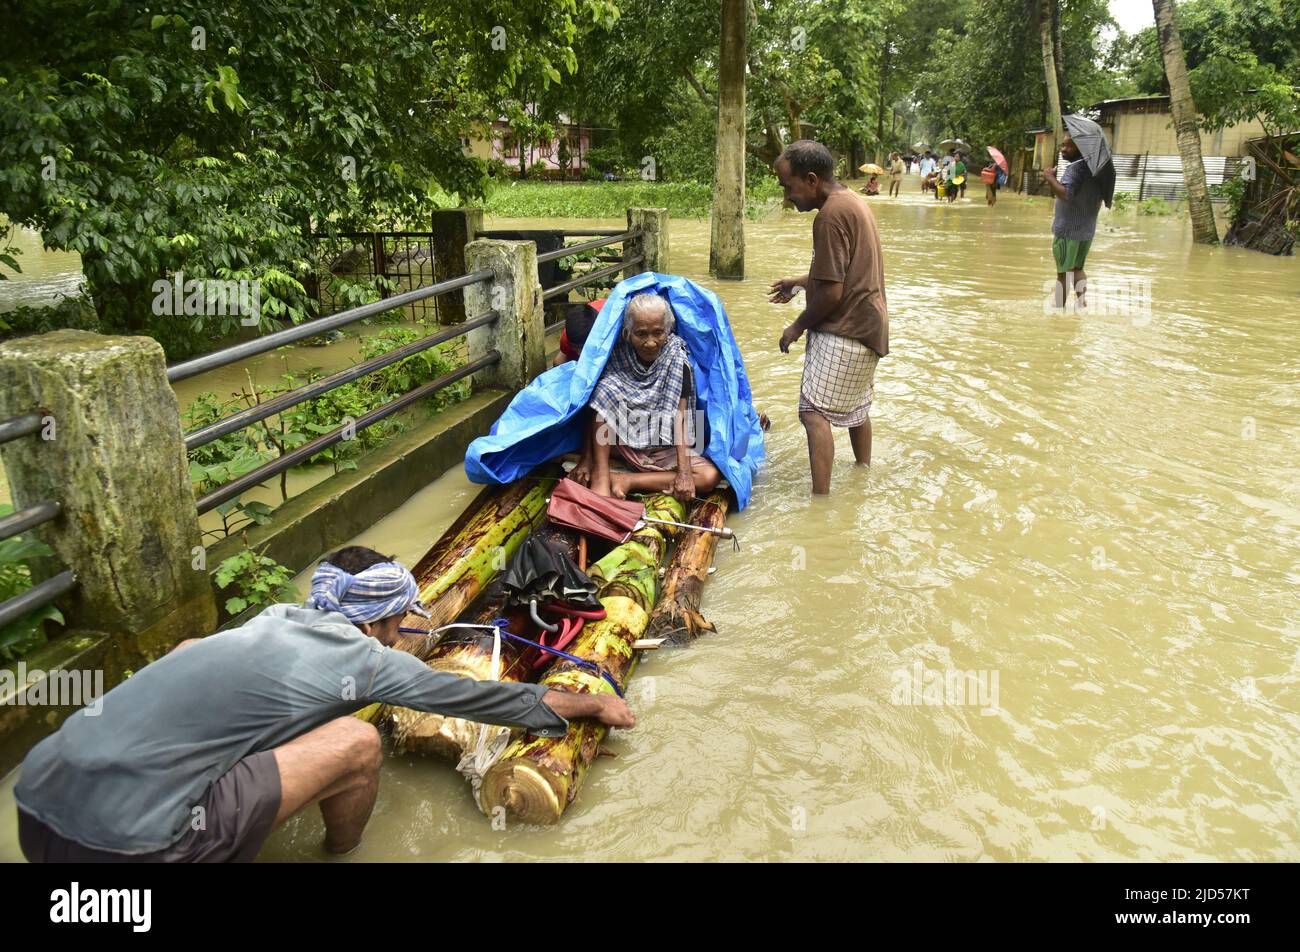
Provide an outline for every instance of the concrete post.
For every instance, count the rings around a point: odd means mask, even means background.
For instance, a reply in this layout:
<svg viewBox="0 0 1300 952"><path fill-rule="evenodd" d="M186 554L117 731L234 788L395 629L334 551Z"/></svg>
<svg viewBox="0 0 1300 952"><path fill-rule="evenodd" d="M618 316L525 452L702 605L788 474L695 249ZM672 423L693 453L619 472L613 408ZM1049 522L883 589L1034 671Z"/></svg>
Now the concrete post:
<svg viewBox="0 0 1300 952"><path fill-rule="evenodd" d="M206 635L216 626L216 612L189 476L176 397L167 381L162 347L150 338L104 336L83 331L62 330L0 343L0 418L40 409L55 420L48 438L26 437L0 447L16 508L48 499L62 503L61 515L34 531L78 577L78 588L60 604L70 628L93 629L116 636L120 647L152 658L183 638Z"/></svg>
<svg viewBox="0 0 1300 952"><path fill-rule="evenodd" d="M433 211L431 221L434 282L440 282L466 274L465 246L483 230L483 212L482 208L463 207ZM465 304L462 290L438 296L439 323L454 324L463 322L465 318Z"/></svg>
<svg viewBox="0 0 1300 952"><path fill-rule="evenodd" d="M624 258L629 258L642 253L645 259L641 264L624 269L623 278L646 271L669 273L669 213L667 208L628 208L627 213L628 229L639 228L643 231L640 237L627 240L624 245Z"/></svg>
<svg viewBox="0 0 1300 952"><path fill-rule="evenodd" d="M468 336L468 358L473 360L494 349L501 353L500 363L473 375L475 388L497 387L512 391L520 389L545 370L544 314L541 287L538 279L536 246L534 242L479 239L467 245L465 251L467 272L489 269L495 274L491 281L478 283L465 289L466 315L471 320L493 309L500 315L495 323L472 331Z"/></svg>

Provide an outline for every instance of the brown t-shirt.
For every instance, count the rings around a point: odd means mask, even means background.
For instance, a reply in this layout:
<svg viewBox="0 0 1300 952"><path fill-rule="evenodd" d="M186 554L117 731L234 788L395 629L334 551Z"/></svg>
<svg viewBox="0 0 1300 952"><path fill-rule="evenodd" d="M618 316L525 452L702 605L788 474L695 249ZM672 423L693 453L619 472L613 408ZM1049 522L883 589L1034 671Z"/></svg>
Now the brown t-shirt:
<svg viewBox="0 0 1300 952"><path fill-rule="evenodd" d="M843 295L837 308L814 329L858 340L883 357L888 354L888 323L882 254L876 222L869 206L846 187L828 197L813 221L813 260L809 271L810 278L843 283Z"/></svg>

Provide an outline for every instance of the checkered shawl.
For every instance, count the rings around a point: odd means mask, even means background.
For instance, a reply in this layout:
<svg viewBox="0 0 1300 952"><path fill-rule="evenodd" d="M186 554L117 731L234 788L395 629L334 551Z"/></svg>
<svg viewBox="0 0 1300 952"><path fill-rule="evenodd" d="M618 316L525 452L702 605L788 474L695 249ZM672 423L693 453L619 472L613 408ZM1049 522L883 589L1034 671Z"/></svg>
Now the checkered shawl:
<svg viewBox="0 0 1300 952"><path fill-rule="evenodd" d="M621 444L637 448L674 445L674 426L678 405L686 387L685 439L689 446L695 443L694 422L696 398L685 341L675 333L669 335L662 350L650 367L643 366L629 340L620 337L597 383L589 404L612 428Z"/></svg>
<svg viewBox="0 0 1300 952"><path fill-rule="evenodd" d="M422 614L427 614L417 602L418 586L410 571L396 562L379 563L353 575L327 561L322 561L311 579L311 592L305 607L342 613L355 624L374 622L413 609Z"/></svg>

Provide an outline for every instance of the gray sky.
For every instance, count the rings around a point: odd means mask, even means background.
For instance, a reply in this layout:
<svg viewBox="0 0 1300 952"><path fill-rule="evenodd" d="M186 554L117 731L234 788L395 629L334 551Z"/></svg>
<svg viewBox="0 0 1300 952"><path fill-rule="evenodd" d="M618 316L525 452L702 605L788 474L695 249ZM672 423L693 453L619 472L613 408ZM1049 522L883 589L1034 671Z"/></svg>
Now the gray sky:
<svg viewBox="0 0 1300 952"><path fill-rule="evenodd" d="M1154 17L1153 8L1150 0L1109 0L1109 9L1112 16L1125 33L1132 34L1145 27L1154 25Z"/></svg>

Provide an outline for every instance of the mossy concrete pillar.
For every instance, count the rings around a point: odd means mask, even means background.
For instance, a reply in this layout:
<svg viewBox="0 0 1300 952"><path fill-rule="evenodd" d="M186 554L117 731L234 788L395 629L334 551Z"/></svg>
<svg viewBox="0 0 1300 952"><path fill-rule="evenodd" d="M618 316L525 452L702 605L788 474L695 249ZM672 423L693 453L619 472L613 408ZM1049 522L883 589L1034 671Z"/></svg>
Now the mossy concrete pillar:
<svg viewBox="0 0 1300 952"><path fill-rule="evenodd" d="M667 208L628 208L627 213L628 230L640 228L641 235L626 242L624 246L624 258L629 259L639 254L644 256L644 260L639 264L624 269L623 278L646 271L669 273L668 261L669 255L669 213Z"/></svg>
<svg viewBox="0 0 1300 952"><path fill-rule="evenodd" d="M511 391L520 389L545 370L545 333L542 294L538 277L536 244L532 242L478 239L466 246L466 271L491 270L494 278L465 288L466 316L471 320L493 309L500 315L494 323L470 332L468 336L468 357L473 360L494 349L501 353L500 363L474 374L475 387L499 387Z"/></svg>
<svg viewBox="0 0 1300 952"><path fill-rule="evenodd" d="M150 338L104 336L84 331L64 330L0 343L0 418L39 409L55 421L48 439L24 438L0 447L16 508L47 499L61 503L60 516L33 531L56 552L57 562L76 573L78 587L60 603L69 627L109 632L126 651L152 657L184 638L207 634L215 627L216 613L189 476L176 397L167 381L162 347Z"/></svg>
<svg viewBox="0 0 1300 952"><path fill-rule="evenodd" d="M467 273L465 248L483 229L483 212L481 208L461 207L452 209L440 209L432 212L431 220L433 264L432 272L434 283L455 278ZM438 297L439 323L444 324L462 323L465 318L464 292L457 290Z"/></svg>

